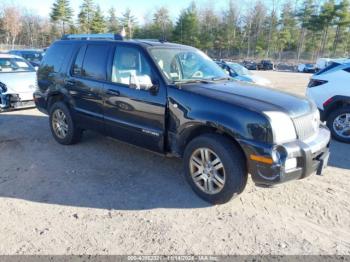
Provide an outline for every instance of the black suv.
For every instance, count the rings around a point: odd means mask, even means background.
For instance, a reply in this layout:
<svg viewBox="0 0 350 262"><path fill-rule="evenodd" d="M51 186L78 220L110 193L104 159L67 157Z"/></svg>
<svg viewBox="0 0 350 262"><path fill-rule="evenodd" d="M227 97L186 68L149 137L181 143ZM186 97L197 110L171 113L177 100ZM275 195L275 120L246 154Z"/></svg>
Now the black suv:
<svg viewBox="0 0 350 262"><path fill-rule="evenodd" d="M263 60L257 65L258 69L259 70L274 70L274 64L269 60Z"/></svg>
<svg viewBox="0 0 350 262"><path fill-rule="evenodd" d="M210 203L224 203L244 190L249 172L257 185L271 185L295 179L301 179L316 171L320 175L328 160L330 135L329 131L320 124L318 111L315 105L305 98L261 87L244 85L228 78L219 66L203 53L192 47L156 41L111 39L100 39L108 36L92 35L87 37L76 35L56 42L49 48L38 72L38 90L33 94L38 109L49 114L50 125L53 136L60 144L69 145L78 142L84 130L91 129L132 144L163 154L183 158L185 177L196 193Z"/></svg>

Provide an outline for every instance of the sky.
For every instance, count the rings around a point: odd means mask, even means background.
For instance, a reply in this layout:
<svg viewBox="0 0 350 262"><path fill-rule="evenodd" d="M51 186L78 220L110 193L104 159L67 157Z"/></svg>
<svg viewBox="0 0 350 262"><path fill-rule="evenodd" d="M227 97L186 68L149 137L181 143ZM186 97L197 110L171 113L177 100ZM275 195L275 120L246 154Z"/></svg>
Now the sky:
<svg viewBox="0 0 350 262"><path fill-rule="evenodd" d="M116 8L118 16L127 8L131 8L133 14L137 17L139 22L145 21L145 17L150 16L156 8L163 6L168 7L172 19L175 20L178 15L182 9L188 7L192 0L94 0L95 3L100 5L101 9L106 13L108 9L112 6ZM49 13L54 0L0 0L0 7L2 4L9 5L14 5L25 8L42 16L47 17ZM205 5L214 5L217 10L223 9L227 4L229 0L196 0L198 7ZM71 5L76 13L73 14L77 15L80 6L82 1L80 0L70 0Z"/></svg>

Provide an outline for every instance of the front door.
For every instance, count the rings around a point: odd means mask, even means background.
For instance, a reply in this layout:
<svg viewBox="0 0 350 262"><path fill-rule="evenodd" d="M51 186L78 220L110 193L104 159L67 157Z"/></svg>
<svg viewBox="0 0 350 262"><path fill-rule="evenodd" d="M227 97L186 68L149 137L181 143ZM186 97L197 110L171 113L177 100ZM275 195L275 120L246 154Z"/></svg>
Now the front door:
<svg viewBox="0 0 350 262"><path fill-rule="evenodd" d="M104 115L107 132L112 136L121 140L159 152L164 152L164 146L165 115L166 105L166 89L159 76L152 68L152 64L144 50L138 47L125 44L118 44L115 48L114 56L110 71L111 71L110 82L105 84L104 89ZM157 84L158 90L151 89L153 84Z"/></svg>

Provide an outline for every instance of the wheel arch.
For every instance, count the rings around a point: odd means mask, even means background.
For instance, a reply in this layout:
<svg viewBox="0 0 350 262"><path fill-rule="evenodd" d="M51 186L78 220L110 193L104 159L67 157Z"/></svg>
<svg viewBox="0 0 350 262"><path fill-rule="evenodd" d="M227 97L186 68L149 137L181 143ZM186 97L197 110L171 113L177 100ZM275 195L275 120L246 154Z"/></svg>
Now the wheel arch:
<svg viewBox="0 0 350 262"><path fill-rule="evenodd" d="M49 93L47 97L47 111L49 112L52 105L57 102L64 102L70 109L71 107L70 99L67 96L67 95L61 92L57 91L52 91L54 92Z"/></svg>
<svg viewBox="0 0 350 262"><path fill-rule="evenodd" d="M178 139L177 145L180 156L182 157L184 153L186 146L194 139L202 135L209 134L215 134L220 135L228 139L240 149L244 158L247 164L246 155L244 149L237 138L237 136L230 130L223 126L211 123L193 123L182 131Z"/></svg>
<svg viewBox="0 0 350 262"><path fill-rule="evenodd" d="M350 106L350 97L348 96L335 96L330 99L331 101L329 104L324 106L324 112L322 116L322 120L325 121L326 121L332 112L337 109L340 108L348 106Z"/></svg>

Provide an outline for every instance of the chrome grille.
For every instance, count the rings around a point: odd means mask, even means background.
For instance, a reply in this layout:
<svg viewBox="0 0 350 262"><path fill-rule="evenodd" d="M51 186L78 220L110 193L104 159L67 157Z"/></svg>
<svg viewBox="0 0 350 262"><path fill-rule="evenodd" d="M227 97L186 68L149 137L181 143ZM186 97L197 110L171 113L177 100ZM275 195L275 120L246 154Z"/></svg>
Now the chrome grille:
<svg viewBox="0 0 350 262"><path fill-rule="evenodd" d="M294 124L298 138L299 139L304 141L311 137L317 133L319 129L320 121L318 112L313 112L313 113L296 118L293 119Z"/></svg>

